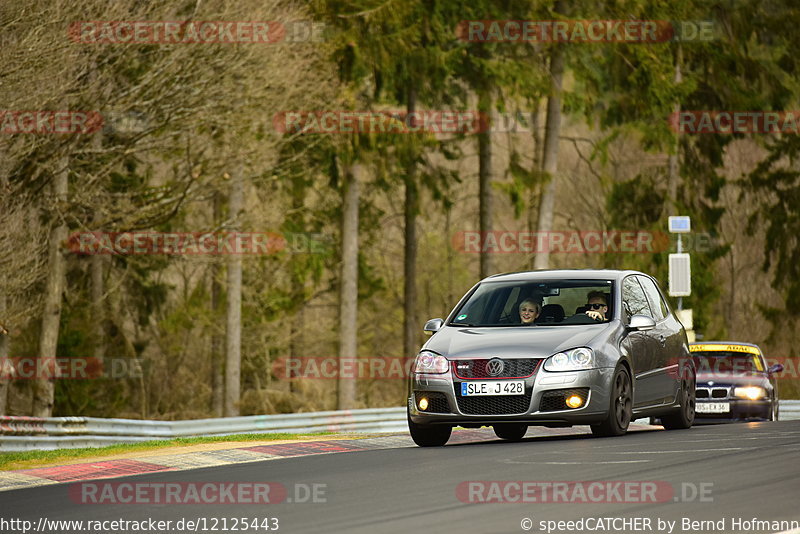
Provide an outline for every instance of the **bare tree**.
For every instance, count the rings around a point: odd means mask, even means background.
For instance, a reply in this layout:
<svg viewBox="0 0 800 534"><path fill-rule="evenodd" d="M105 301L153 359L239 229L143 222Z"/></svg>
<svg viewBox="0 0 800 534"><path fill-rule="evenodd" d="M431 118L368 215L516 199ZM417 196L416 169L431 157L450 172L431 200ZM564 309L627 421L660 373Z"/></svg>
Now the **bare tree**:
<svg viewBox="0 0 800 534"><path fill-rule="evenodd" d="M222 301L222 286L220 281L222 276L222 264L218 261L214 261L211 266L211 305L212 317L211 326L212 330L211 339L211 383L212 393L211 412L217 417L222 417L224 413L224 393L225 389L224 376L223 340L218 328L218 322L221 317ZM214 191L212 200L214 225L216 227L222 222L222 194L218 191Z"/></svg>
<svg viewBox="0 0 800 534"><path fill-rule="evenodd" d="M58 160L59 166L55 171L51 186L52 192L51 227L48 244L48 271L44 297L44 304L39 345L39 366L49 374L55 374L55 362L60 324L62 301L65 284L65 260L63 256L63 244L66 240L68 230L62 210L66 204L68 192L69 161L66 156ZM36 378L34 385L34 393L32 411L33 416L42 417L52 417L54 397L54 380L45 376Z"/></svg>
<svg viewBox="0 0 800 534"><path fill-rule="evenodd" d="M680 140L680 136L676 133L673 148L673 152L668 155L668 200L671 204L670 208L675 208L677 201L677 192L679 188L680 176L679 158ZM682 82L682 73L681 69L682 57L682 48L679 43L677 46L674 73L674 81L677 85ZM675 102L673 109L673 117L677 117L681 110L681 106L680 102Z"/></svg>
<svg viewBox="0 0 800 534"><path fill-rule="evenodd" d="M241 314L242 302L242 260L240 254L232 254L228 256L227 269L227 310L226 351L224 413L226 417L239 415L239 409L241 382L241 342L242 318ZM241 228L241 217L243 209L244 184L241 169L231 180L229 202L229 218L233 222L231 230L236 231Z"/></svg>
<svg viewBox="0 0 800 534"><path fill-rule="evenodd" d="M478 133L479 157L479 228L482 242L492 229L492 218L493 214L492 205L492 144L491 129L487 127L486 131ZM480 277L484 278L493 274L492 259L491 251L480 251ZM482 91L479 97L479 111L487 115L492 111L492 98L489 89Z"/></svg>
<svg viewBox="0 0 800 534"><path fill-rule="evenodd" d="M359 189L363 168L361 164L355 163L350 165L346 172L342 198L341 249L339 333L339 360L357 357L358 305L359 205ZM356 383L354 378L340 373L338 381L338 409L351 409L355 407L356 399Z"/></svg>
<svg viewBox="0 0 800 534"><path fill-rule="evenodd" d="M6 411L9 381L6 377L4 371L0 371L3 374L0 377L0 415L4 415ZM0 321L0 362L5 362L9 355L9 342L8 332ZM1 322L7 308L7 299L6 294L0 293L0 320Z"/></svg>
<svg viewBox="0 0 800 534"><path fill-rule="evenodd" d="M403 336L403 354L405 358L413 358L416 351L419 327L416 316L417 298L417 278L416 274L417 250L417 224L416 220L419 209L419 195L416 174L416 163L412 157L407 166L405 181L404 225L404 279L403 302L404 313ZM417 96L413 87L408 90L407 101L407 111L410 118L415 113Z"/></svg>
<svg viewBox="0 0 800 534"><path fill-rule="evenodd" d="M552 230L557 180L556 176L558 165L558 152L561 127L562 102L561 98L564 67L564 55L563 44L554 44L551 52L550 63L551 91L548 99L542 167L545 176L548 181L544 186L540 202L538 232L548 232ZM535 257L534 264L535 269L549 269L549 248L538 252ZM564 1L560 0L555 3L555 13L564 14Z"/></svg>

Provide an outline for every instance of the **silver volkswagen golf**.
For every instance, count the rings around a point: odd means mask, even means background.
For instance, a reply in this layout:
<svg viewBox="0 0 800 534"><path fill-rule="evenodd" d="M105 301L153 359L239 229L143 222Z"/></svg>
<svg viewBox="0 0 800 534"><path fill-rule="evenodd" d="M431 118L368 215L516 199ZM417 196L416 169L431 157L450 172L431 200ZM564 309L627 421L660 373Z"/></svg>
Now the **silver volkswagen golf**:
<svg viewBox="0 0 800 534"><path fill-rule="evenodd" d="M605 270L553 270L494 275L483 280L469 290L446 319L432 319L425 324L425 331L433 334L416 357L411 373L408 403L408 423L412 439L420 446L442 446L448 441L453 426L471 427L492 426L498 438L521 440L530 425L557 427L589 424L594 435L613 436L625 434L631 420L641 417L659 417L666 429L689 429L694 422L695 380L685 330L673 314L655 280L642 272Z"/></svg>

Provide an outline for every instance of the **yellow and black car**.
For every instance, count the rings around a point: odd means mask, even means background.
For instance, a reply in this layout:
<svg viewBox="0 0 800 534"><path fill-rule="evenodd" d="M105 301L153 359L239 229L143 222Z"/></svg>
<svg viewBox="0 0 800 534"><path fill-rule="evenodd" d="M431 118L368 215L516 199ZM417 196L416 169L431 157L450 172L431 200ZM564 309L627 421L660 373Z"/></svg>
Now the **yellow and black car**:
<svg viewBox="0 0 800 534"><path fill-rule="evenodd" d="M779 397L775 374L779 373L784 369L780 363L769 367L759 346L750 343L717 341L690 343L689 348L696 367L696 423L709 422L752 421L774 421L779 419Z"/></svg>

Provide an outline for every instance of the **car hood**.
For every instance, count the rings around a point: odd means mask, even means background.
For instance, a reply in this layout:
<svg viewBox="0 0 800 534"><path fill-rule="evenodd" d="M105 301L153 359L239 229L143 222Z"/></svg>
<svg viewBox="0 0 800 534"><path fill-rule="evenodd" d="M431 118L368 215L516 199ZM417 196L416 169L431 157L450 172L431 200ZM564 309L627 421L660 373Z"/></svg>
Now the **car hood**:
<svg viewBox="0 0 800 534"><path fill-rule="evenodd" d="M764 386L770 382L763 373L756 372L750 373L737 372L728 373L716 371L716 372L707 373L699 372L696 377L697 386L707 386L710 381L717 385L759 385Z"/></svg>
<svg viewBox="0 0 800 534"><path fill-rule="evenodd" d="M544 358L561 351L582 346L591 346L591 342L596 338L606 335L615 328L612 322L599 325L544 326L524 327L465 327L445 326L426 343L424 348L453 359L489 358L493 357L514 358Z"/></svg>

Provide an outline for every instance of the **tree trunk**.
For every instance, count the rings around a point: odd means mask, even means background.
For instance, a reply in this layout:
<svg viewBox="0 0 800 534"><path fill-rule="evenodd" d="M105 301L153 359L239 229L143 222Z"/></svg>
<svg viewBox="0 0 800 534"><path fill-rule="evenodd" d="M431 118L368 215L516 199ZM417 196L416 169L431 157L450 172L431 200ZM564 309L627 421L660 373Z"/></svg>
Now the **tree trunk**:
<svg viewBox="0 0 800 534"><path fill-rule="evenodd" d="M556 175L557 170L559 141L561 122L561 104L562 82L564 67L564 56L563 45L555 44L552 49L550 62L551 92L548 99L542 167L545 177L548 181L543 187L540 203L538 231L548 233L552 230L555 195L557 182ZM534 259L534 269L549 269L549 246L545 246L544 250L538 251ZM554 8L557 13L564 13L564 3L559 0ZM545 239L544 243L549 243L549 239Z"/></svg>
<svg viewBox="0 0 800 534"><path fill-rule="evenodd" d="M7 298L4 294L0 294L0 362L5 361L9 356L9 336L4 327L5 326L2 321L5 315L7 304ZM8 394L9 381L2 377L0 377L0 415L5 415L6 411Z"/></svg>
<svg viewBox="0 0 800 534"><path fill-rule="evenodd" d="M211 292L212 328L210 349L211 353L211 385L212 389L211 400L211 412L216 417L222 417L224 413L224 393L225 389L224 376L223 339L218 328L222 317L222 287L221 283L222 273L222 266L216 257L211 266ZM217 228L222 219L222 195L217 190L213 197L213 217L214 227Z"/></svg>
<svg viewBox="0 0 800 534"><path fill-rule="evenodd" d="M101 369L105 351L105 342L106 338L104 330L105 318L103 303L104 289L104 256L101 254L93 254L90 259L90 286L92 323L91 327L92 333L92 345L93 357L97 363L101 364ZM101 129L92 136L92 144L95 150L101 151L103 143L103 131ZM93 82L98 72L96 63L90 76Z"/></svg>
<svg viewBox="0 0 800 534"><path fill-rule="evenodd" d="M403 355L406 359L415 357L418 347L418 327L416 314L417 302L417 281L416 277L417 243L416 220L419 207L418 190L416 176L416 164L413 153L408 165L405 180L404 231L404 309L403 342ZM413 88L408 91L407 111L410 117L416 108L416 93Z"/></svg>
<svg viewBox="0 0 800 534"><path fill-rule="evenodd" d="M668 207L674 210L677 205L677 192L679 188L680 177L679 160L680 134L676 132L673 149L672 153L668 156ZM680 44L677 44L674 78L676 84L682 82L681 62L682 64L682 49ZM677 118L681 110L680 102L676 102L673 107L673 116Z"/></svg>
<svg viewBox="0 0 800 534"><path fill-rule="evenodd" d="M446 274L447 286L446 303L453 303L457 297L453 282L454 278L454 270L455 256L454 247L450 246L446 246L446 263L447 269ZM445 213L445 236L452 236L452 207L449 205L445 205L443 209Z"/></svg>
<svg viewBox="0 0 800 534"><path fill-rule="evenodd" d="M290 334L289 357L291 362L301 361L304 356L303 351L303 335L305 327L304 316L304 309L302 307L297 310L293 319L290 325ZM298 390L298 385L296 379L287 374L289 393L296 393ZM292 396L292 402L294 406L295 399Z"/></svg>
<svg viewBox="0 0 800 534"><path fill-rule="evenodd" d="M2 288L0 288L0 363L9 357L10 334L6 329L11 327L6 322L7 296ZM0 377L0 415L5 415L7 412L9 389L10 382L4 378ZM5 190L8 185L8 175L6 170L1 163L0 164L0 190ZM0 162L4 161L6 160L4 152L0 150Z"/></svg>
<svg viewBox="0 0 800 534"><path fill-rule="evenodd" d="M482 243L492 228L492 203L491 186L492 174L491 159L492 155L491 134L491 128L487 127L485 131L478 133L479 153L479 229ZM480 279L493 274L492 257L490 252L484 251L483 246L480 255ZM479 96L479 112L488 117L492 110L492 98L487 90Z"/></svg>
<svg viewBox="0 0 800 534"><path fill-rule="evenodd" d="M296 265L291 271L293 302L299 304L290 325L290 358L292 362L303 357L305 324L305 291L307 267L301 255L293 254L290 261ZM291 189L292 207L290 219L290 226L293 231L301 231L307 229L303 215L305 208L306 185L304 178L294 178ZM291 379L288 382L289 391L293 393L297 391L298 385L297 380Z"/></svg>
<svg viewBox="0 0 800 534"><path fill-rule="evenodd" d="M541 183L538 177L541 176L542 166L542 145L541 134L539 129L540 115L539 108L540 102L537 98L532 115L532 134L534 147L533 152L532 171L537 178L530 188L528 222L528 230L531 234L536 231L539 217L540 201L542 189ZM536 253L531 254L531 268L535 268L534 263Z"/></svg>
<svg viewBox="0 0 800 534"><path fill-rule="evenodd" d="M361 164L354 164L346 171L343 194L342 225L341 235L342 243L342 256L340 280L339 347L339 356L340 362L347 358L355 358L357 354L357 326L358 259L359 247L358 237L359 215L359 182L362 171ZM355 407L356 399L356 379L340 374L338 380L338 409L351 409Z"/></svg>
<svg viewBox="0 0 800 534"><path fill-rule="evenodd" d="M93 357L96 362L102 364L105 353L105 318L103 302L104 292L104 257L100 254L93 254L90 259L91 285L92 328L94 340L93 341Z"/></svg>
<svg viewBox="0 0 800 534"><path fill-rule="evenodd" d="M54 373L60 322L62 299L65 283L65 259L62 253L62 247L67 238L68 228L61 218L61 212L67 199L68 189L68 158L59 159L60 167L54 175L52 186L53 196L53 205L51 226L48 243L48 272L45 290L39 347L39 367ZM36 417L51 417L53 412L54 394L54 379L38 378L34 382L32 415Z"/></svg>
<svg viewBox="0 0 800 534"><path fill-rule="evenodd" d="M229 417L239 415L241 364L241 316L242 294L242 260L239 254L229 254L227 262L227 302L225 389L224 416ZM243 182L241 171L232 178L230 187L229 210L229 218L234 222L230 231L238 231L240 227L240 219L243 208Z"/></svg>

